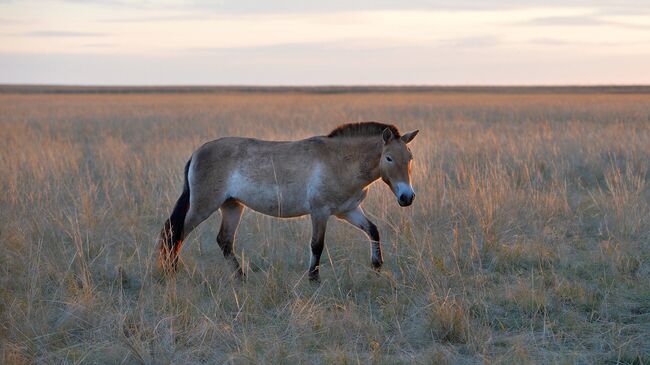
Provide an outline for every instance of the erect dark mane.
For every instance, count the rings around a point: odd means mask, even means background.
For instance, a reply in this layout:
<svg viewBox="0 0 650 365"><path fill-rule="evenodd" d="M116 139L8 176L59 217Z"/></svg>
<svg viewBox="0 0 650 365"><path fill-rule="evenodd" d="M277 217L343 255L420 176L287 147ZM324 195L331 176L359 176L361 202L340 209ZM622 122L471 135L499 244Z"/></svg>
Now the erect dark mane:
<svg viewBox="0 0 650 365"><path fill-rule="evenodd" d="M351 123L340 125L329 133L327 137L331 138L334 137L348 137L369 136L380 135L386 127L391 130L395 138L401 137L398 129L394 125L375 122L362 122L360 123Z"/></svg>

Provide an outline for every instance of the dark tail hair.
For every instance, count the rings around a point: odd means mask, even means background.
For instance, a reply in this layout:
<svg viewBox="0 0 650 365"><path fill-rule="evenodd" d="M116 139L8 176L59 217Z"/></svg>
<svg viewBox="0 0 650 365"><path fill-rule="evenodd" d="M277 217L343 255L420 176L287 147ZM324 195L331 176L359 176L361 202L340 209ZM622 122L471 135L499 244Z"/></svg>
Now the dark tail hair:
<svg viewBox="0 0 650 365"><path fill-rule="evenodd" d="M163 268L167 271L176 271L178 259L183 238L184 221L190 204L190 190L188 180L188 175L191 159L185 164L184 175L184 184L182 193L178 199L169 218L165 222L162 230L160 234L160 261Z"/></svg>

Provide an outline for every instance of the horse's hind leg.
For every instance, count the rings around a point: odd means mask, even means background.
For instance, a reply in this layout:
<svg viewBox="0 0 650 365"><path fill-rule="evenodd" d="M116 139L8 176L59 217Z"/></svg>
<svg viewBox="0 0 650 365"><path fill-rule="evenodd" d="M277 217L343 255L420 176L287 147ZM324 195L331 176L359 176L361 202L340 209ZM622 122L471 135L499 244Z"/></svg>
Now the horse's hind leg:
<svg viewBox="0 0 650 365"><path fill-rule="evenodd" d="M233 251L233 246L236 233L244 207L241 203L234 199L228 199L220 207L222 218L221 227L217 237L217 242L222 251L225 258L230 261L235 271L240 277L244 276L242 269Z"/></svg>
<svg viewBox="0 0 650 365"><path fill-rule="evenodd" d="M223 199L216 199L212 196L207 196L193 190L190 195L190 189L185 189L178 201L170 217L165 223L161 236L161 262L164 270L170 272L175 272L177 269L179 257L183 241L197 226L211 215L223 203Z"/></svg>
<svg viewBox="0 0 650 365"><path fill-rule="evenodd" d="M163 235L161 247L161 261L163 268L167 271L176 272L181 249L184 240L197 226L211 215L218 207L220 202L213 204L205 204L199 203L192 199L192 203L185 207L185 213L182 218L174 217L177 211L176 207L170 218L165 224L162 235ZM182 195L179 202L183 199Z"/></svg>

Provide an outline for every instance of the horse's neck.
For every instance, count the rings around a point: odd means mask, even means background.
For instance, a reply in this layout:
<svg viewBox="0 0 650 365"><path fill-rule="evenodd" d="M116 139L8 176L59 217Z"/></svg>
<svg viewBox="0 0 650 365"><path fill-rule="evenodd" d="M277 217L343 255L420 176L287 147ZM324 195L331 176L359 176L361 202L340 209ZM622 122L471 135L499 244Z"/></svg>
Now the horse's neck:
<svg viewBox="0 0 650 365"><path fill-rule="evenodd" d="M352 167L352 170L355 174L354 178L350 179L351 183L355 185L354 188L358 188L363 189L375 181L380 178L380 171L379 167L383 144L380 138L372 137L357 140L359 141L349 148L355 149L353 152L356 157L356 161Z"/></svg>

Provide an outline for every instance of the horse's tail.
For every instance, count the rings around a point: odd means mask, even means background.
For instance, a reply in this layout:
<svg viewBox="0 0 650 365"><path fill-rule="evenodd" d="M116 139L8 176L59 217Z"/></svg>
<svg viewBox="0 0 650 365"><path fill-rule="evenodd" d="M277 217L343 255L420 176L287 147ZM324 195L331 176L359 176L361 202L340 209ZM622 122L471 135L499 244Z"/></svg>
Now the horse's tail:
<svg viewBox="0 0 650 365"><path fill-rule="evenodd" d="M188 211L190 203L190 189L188 179L188 174L192 158L185 164L184 175L184 184L182 193L178 199L169 218L165 221L164 226L160 234L160 262L163 268L167 271L176 271L178 259L183 238L184 223L186 215Z"/></svg>

